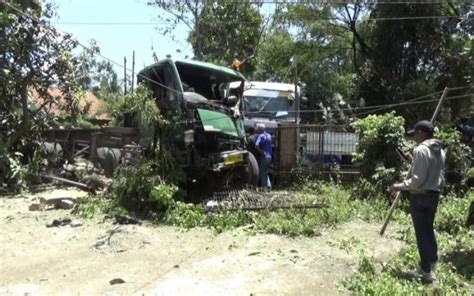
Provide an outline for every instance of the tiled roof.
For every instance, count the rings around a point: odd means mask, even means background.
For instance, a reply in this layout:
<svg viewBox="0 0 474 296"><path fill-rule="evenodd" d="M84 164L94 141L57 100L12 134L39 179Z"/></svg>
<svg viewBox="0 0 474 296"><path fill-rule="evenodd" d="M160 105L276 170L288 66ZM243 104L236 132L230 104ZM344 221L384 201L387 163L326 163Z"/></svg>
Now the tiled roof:
<svg viewBox="0 0 474 296"><path fill-rule="evenodd" d="M87 104L90 104L89 111L89 118L94 119L107 120L111 117L103 111L105 111L105 103L101 100L93 93L88 91L80 99L79 103L81 108L85 108ZM58 98L59 104L63 103L65 103L64 95L60 88L54 87L50 87L48 91L51 96ZM31 91L30 99L35 102L35 104L39 106L43 104L44 100L38 93L36 90ZM45 111L52 113L57 116L61 112L58 104L52 104L45 107L44 108Z"/></svg>

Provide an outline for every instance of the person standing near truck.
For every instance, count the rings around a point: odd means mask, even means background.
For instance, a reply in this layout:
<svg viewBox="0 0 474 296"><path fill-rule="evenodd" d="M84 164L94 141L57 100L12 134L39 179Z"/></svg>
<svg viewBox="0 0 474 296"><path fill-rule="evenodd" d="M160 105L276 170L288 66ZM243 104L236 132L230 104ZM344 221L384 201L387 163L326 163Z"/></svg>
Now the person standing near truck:
<svg viewBox="0 0 474 296"><path fill-rule="evenodd" d="M259 163L259 171L260 187L264 188L271 189L271 182L269 176L269 170L272 159L272 142L271 135L265 131L265 125L262 123L256 123L256 131L258 135L255 145L256 150L260 152L258 163Z"/></svg>
<svg viewBox="0 0 474 296"><path fill-rule="evenodd" d="M258 135L258 134L255 133L255 128L253 127L249 127L248 130L247 143L249 152L251 152L254 156L258 163L259 161L260 155L260 151L257 150L255 146Z"/></svg>
<svg viewBox="0 0 474 296"><path fill-rule="evenodd" d="M435 281L434 269L438 259L438 249L433 225L438 204L441 187L444 178L443 174L445 162L445 153L442 148L442 141L433 138L434 130L433 125L428 121L420 121L414 127L414 129L408 132L408 136L413 136L415 141L418 145L414 149L412 160L412 164L406 180L400 183L393 184L390 189L392 192L405 191L410 191L410 212L414 226L418 250L420 258L419 269L416 275L421 277L424 281L431 282Z"/></svg>

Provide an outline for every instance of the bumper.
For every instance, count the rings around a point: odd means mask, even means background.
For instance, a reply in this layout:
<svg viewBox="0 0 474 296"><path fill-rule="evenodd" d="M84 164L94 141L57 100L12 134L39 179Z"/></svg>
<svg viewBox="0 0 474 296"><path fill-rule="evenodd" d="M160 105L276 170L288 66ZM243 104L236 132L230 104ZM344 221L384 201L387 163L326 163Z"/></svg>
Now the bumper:
<svg viewBox="0 0 474 296"><path fill-rule="evenodd" d="M211 162L210 163L210 169L215 172L218 172L238 166L242 166L246 165L248 157L248 152L245 150L234 150L230 151L226 151L210 155Z"/></svg>

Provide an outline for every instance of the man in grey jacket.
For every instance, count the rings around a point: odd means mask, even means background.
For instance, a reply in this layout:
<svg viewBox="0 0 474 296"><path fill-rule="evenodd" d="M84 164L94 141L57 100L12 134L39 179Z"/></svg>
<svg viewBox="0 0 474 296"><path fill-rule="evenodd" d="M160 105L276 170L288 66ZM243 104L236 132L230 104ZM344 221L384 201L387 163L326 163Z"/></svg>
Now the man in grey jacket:
<svg viewBox="0 0 474 296"><path fill-rule="evenodd" d="M437 209L441 187L444 177L445 153L442 148L442 141L433 138L434 130L433 125L428 121L420 121L415 125L413 130L408 132L408 134L414 136L414 140L418 144L414 150L411 167L406 179L403 182L394 184L390 188L392 192L405 191L410 191L410 212L414 226L416 238L420 259L420 268L419 273L423 280L430 282L435 281L434 268L438 258L437 251L437 244L433 227L435 215Z"/></svg>

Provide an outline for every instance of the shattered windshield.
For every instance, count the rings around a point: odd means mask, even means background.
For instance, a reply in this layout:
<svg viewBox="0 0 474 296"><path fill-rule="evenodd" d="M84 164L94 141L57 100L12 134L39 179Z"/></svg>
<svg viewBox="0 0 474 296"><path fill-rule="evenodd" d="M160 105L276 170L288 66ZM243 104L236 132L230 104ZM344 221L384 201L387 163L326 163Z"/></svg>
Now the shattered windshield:
<svg viewBox="0 0 474 296"><path fill-rule="evenodd" d="M245 96L245 111L248 113L267 113L272 114L276 113L280 111L290 111L290 104L289 100L285 97L280 96L275 98L270 97L254 96Z"/></svg>
<svg viewBox="0 0 474 296"><path fill-rule="evenodd" d="M258 89L250 89L244 92L244 109L245 113L249 116L276 116L280 112L287 112L287 114L293 111L293 93L291 92L274 90Z"/></svg>

